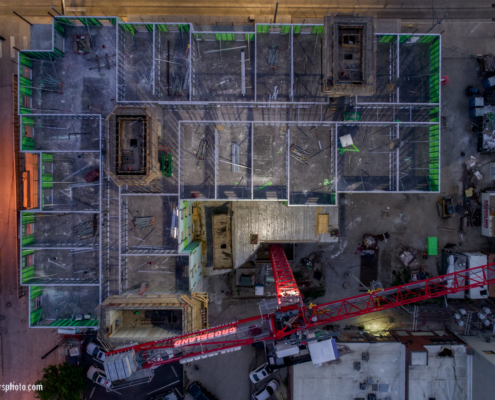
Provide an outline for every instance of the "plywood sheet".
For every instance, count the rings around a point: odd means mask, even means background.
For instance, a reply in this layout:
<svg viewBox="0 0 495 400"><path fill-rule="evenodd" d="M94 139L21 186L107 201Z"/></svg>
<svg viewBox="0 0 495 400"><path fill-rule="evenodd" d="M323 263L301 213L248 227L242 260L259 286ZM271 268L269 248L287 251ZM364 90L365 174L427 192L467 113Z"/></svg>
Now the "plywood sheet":
<svg viewBox="0 0 495 400"><path fill-rule="evenodd" d="M212 218L213 244L213 255L214 269L233 269L231 227L231 220L229 215L225 214L215 215Z"/></svg>
<svg viewBox="0 0 495 400"><path fill-rule="evenodd" d="M327 233L328 231L329 219L329 215L327 214L319 214L318 217L318 233Z"/></svg>

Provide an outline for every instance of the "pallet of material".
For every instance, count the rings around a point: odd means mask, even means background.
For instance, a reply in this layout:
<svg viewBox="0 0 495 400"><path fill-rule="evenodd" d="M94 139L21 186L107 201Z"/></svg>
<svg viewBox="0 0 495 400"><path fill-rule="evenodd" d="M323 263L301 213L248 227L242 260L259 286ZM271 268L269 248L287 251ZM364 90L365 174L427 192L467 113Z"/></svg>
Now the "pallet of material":
<svg viewBox="0 0 495 400"><path fill-rule="evenodd" d="M491 54L487 54L482 56L478 59L480 64L481 72L494 72L495 70L495 56Z"/></svg>

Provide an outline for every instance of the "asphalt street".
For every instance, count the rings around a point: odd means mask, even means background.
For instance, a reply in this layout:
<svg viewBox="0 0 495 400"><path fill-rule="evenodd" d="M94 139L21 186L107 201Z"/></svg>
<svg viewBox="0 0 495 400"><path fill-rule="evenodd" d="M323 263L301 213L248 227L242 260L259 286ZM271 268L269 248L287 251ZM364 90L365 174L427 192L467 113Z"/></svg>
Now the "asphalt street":
<svg viewBox="0 0 495 400"><path fill-rule="evenodd" d="M407 20L414 20L423 19L435 21L447 15L446 20L467 20L490 21L495 17L495 10L492 6L492 2L486 0L471 2L456 0L422 0L411 2L405 2L401 0L357 0L352 2L341 0L314 0L310 1L292 0L281 0L278 6L278 16L290 15L294 18L319 18L328 13L369 13L376 14L378 18L401 18ZM96 2L81 0L66 3L66 15L117 15L123 17L130 15L176 15L187 20L187 16L199 15L206 16L244 16L243 23L247 22L247 16L274 16L276 0L267 1L251 0L241 2L201 0L186 2L178 0L172 0L165 3L158 0L146 0L139 2L127 0L116 2L109 0L104 0ZM23 16L37 16L46 17L48 12L55 13L49 1L43 0L32 0L26 1L4 0L0 6L0 15L11 15L15 11ZM60 2L53 2L57 11L63 13Z"/></svg>

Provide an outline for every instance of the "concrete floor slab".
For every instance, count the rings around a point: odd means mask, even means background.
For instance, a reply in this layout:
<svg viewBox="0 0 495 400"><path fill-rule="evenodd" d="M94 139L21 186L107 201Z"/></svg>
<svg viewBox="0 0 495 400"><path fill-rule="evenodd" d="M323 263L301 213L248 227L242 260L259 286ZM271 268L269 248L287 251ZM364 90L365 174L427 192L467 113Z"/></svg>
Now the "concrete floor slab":
<svg viewBox="0 0 495 400"><path fill-rule="evenodd" d="M168 31L170 32L162 32L156 29L155 34L155 94L160 101L188 101L190 89L189 75L188 71L190 66L190 50L188 50L190 33ZM179 79L183 85L179 88L178 83Z"/></svg>
<svg viewBox="0 0 495 400"><path fill-rule="evenodd" d="M281 200L285 200L288 198L287 187L287 125L282 125L264 126L260 124L254 124L253 163L254 172L253 183L253 193L254 199Z"/></svg>
<svg viewBox="0 0 495 400"><path fill-rule="evenodd" d="M194 44L195 54L194 63L193 100L202 101L254 101L254 78L255 72L254 37L249 36L247 41L245 34L229 34L223 33L224 36L228 35L229 40L218 40L217 36L221 38L221 33L216 36L205 33L201 34L204 40L197 40ZM242 94L241 59L244 51L245 77L245 95Z"/></svg>
<svg viewBox="0 0 495 400"><path fill-rule="evenodd" d="M316 207L289 207L280 202L236 202L232 204L233 217L232 221L234 268L237 268L243 264L254 254L258 244L251 244L251 235L257 234L260 242L282 242L286 243L301 242L315 242L319 239L315 231L316 215L318 211ZM338 216L338 211L336 207L323 207L321 213L329 213L329 226L336 227ZM330 240L329 233L325 240Z"/></svg>
<svg viewBox="0 0 495 400"><path fill-rule="evenodd" d="M251 137L251 124L234 125L224 124L217 124L219 143L218 142L219 161L218 168L217 199L251 199L252 150ZM236 156L232 156L233 151L236 151ZM233 163L238 165L231 165Z"/></svg>
<svg viewBox="0 0 495 400"><path fill-rule="evenodd" d="M96 308L99 304L99 286L86 286L82 287L66 286L42 286L41 302L42 310L39 319L39 325L48 325L55 320L66 319L72 319L78 315L90 314L92 319L97 318Z"/></svg>
<svg viewBox="0 0 495 400"><path fill-rule="evenodd" d="M397 97L396 81L398 72L397 67L398 63L397 56L398 49L397 44L397 36L389 37L377 36L376 51L376 89L375 94L368 96L358 96L358 103L391 103L398 102Z"/></svg>
<svg viewBox="0 0 495 400"><path fill-rule="evenodd" d="M188 274L189 268L189 256L170 256L127 256L124 266L124 275L126 278L123 284L125 294L138 294L142 283L147 283L146 294L189 294L189 278Z"/></svg>
<svg viewBox="0 0 495 400"><path fill-rule="evenodd" d="M125 96L123 100L128 101L142 101L159 100L157 96L153 94L153 77L155 73L153 69L153 33L148 31L135 33L127 32L122 29L118 33L123 37L119 39L119 43L123 43L124 49L124 61L118 61L124 65L119 65L119 71L123 71L125 85Z"/></svg>
<svg viewBox="0 0 495 400"><path fill-rule="evenodd" d="M256 101L263 102L275 101L277 102L290 101L291 95L291 60L290 37L289 33L257 33L256 39ZM270 50L278 52L278 60L275 66L269 64ZM272 97L277 86L277 91L276 100Z"/></svg>
<svg viewBox="0 0 495 400"><path fill-rule="evenodd" d="M215 199L215 133L216 125L214 124L196 126L190 125L184 125L181 134L181 186L180 190L181 194L181 198L192 198ZM205 152L203 160L198 159L197 154L201 144L204 144Z"/></svg>
<svg viewBox="0 0 495 400"><path fill-rule="evenodd" d="M353 142L357 149L347 146L351 151L339 151L338 157L338 190L343 191L354 191L393 190L396 178L397 154L397 148L399 144L396 139L396 125L352 125L338 125L338 135L339 139L350 134Z"/></svg>
<svg viewBox="0 0 495 400"><path fill-rule="evenodd" d="M307 165L291 157L289 161L290 165L290 185L289 192L290 196L289 200L291 205L300 204L315 204L328 205L335 204L336 174L336 149L335 128L331 126L317 127L317 128L302 126L289 126L290 132L290 145L294 144L310 154Z"/></svg>
<svg viewBox="0 0 495 400"><path fill-rule="evenodd" d="M33 61L33 87L40 87L42 79L48 75L63 82L62 94L52 92L36 90L33 96L33 107L37 112L52 113L70 113L75 114L86 113L92 108L108 115L113 107L111 99L115 98L115 59L116 55L115 28L105 26L89 28L85 26L72 26L64 25L65 52L63 57L58 58L54 63ZM84 55L74 52L74 35L89 35L92 52ZM100 59L101 69L97 69L96 54ZM106 68L107 62L106 57L107 53L110 61L110 69Z"/></svg>
<svg viewBox="0 0 495 400"><path fill-rule="evenodd" d="M34 247L38 246L43 247L94 247L95 244L98 244L98 234L93 236L89 233L82 236L78 234L79 230L76 226L86 221L93 222L96 214L86 213L71 213L60 214L52 213L35 214L33 226L34 232L34 242L29 246Z"/></svg>
<svg viewBox="0 0 495 400"><path fill-rule="evenodd" d="M130 252L141 250L157 249L170 250L176 251L178 247L178 239L173 237L172 226L172 217L178 204L178 197L168 196L126 196L125 210L123 211L124 217L127 221L126 226L127 232L122 232L122 234L127 236L127 245ZM136 218L143 218L146 217L154 217L153 225L143 228L135 227Z"/></svg>
<svg viewBox="0 0 495 400"><path fill-rule="evenodd" d="M100 198L100 189L99 178L94 182L87 182L84 177L96 170L99 177L100 163L100 155L97 153L53 153L42 155L42 173L50 175L54 184L47 184L42 189L43 195L42 200L43 210L53 210L76 211L83 210L88 211L92 210L96 212L99 210Z"/></svg>
<svg viewBox="0 0 495 400"><path fill-rule="evenodd" d="M99 252L96 250L36 250L31 254L27 254L23 257L26 267L33 266L33 271L32 275L25 269L23 269L23 283L47 285L53 283L64 284L62 283L71 284L90 283L95 284L99 283Z"/></svg>
<svg viewBox="0 0 495 400"><path fill-rule="evenodd" d="M431 43L411 43L405 42L399 44L399 75L400 79L399 88L399 102L406 103L430 103L430 88L431 74L430 69Z"/></svg>
<svg viewBox="0 0 495 400"><path fill-rule="evenodd" d="M293 101L310 102L321 102L325 101L325 96L322 90L322 82L323 78L322 65L322 51L324 35L321 32L316 34L294 34L293 38L294 70L294 94Z"/></svg>
<svg viewBox="0 0 495 400"><path fill-rule="evenodd" d="M23 149L30 150L75 152L88 150L95 151L99 150L100 132L100 119L95 116L70 116L68 117L33 115L21 117L22 127L21 131L24 138L32 138L32 142L25 139L26 145L23 145Z"/></svg>

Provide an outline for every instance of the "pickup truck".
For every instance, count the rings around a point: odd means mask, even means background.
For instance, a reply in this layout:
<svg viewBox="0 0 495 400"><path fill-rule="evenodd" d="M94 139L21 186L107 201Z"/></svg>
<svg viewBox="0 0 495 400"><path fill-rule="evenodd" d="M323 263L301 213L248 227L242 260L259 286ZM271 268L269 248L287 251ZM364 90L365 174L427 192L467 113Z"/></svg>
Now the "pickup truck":
<svg viewBox="0 0 495 400"><path fill-rule="evenodd" d="M107 378L104 371L100 369L93 366L88 369L87 376L90 379L95 383L102 386L106 388L110 388L111 386L111 381L107 379Z"/></svg>

